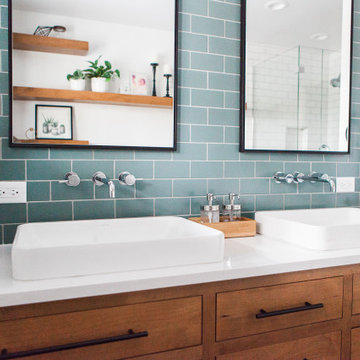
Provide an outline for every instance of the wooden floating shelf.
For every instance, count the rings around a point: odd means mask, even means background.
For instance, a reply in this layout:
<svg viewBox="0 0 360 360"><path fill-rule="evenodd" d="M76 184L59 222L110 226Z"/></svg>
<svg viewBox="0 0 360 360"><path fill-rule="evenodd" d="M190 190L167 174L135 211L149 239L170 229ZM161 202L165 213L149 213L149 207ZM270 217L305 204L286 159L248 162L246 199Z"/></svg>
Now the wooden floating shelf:
<svg viewBox="0 0 360 360"><path fill-rule="evenodd" d="M13 140L14 143L31 144L46 144L50 145L51 144L57 144L82 145L89 145L89 141L81 140L63 140L43 139L36 139L32 140L24 139L18 139L14 137Z"/></svg>
<svg viewBox="0 0 360 360"><path fill-rule="evenodd" d="M131 106L148 107L167 108L172 108L173 104L173 98L149 96L132 95L113 93L106 93L87 91L64 90L56 89L25 87L13 86L13 100L42 101L71 102L99 104L116 105Z"/></svg>
<svg viewBox="0 0 360 360"><path fill-rule="evenodd" d="M82 56L87 55L89 48L89 43L85 41L74 40L43 36L33 35L18 33L13 33L13 49L32 51L44 52L61 54L78 55Z"/></svg>

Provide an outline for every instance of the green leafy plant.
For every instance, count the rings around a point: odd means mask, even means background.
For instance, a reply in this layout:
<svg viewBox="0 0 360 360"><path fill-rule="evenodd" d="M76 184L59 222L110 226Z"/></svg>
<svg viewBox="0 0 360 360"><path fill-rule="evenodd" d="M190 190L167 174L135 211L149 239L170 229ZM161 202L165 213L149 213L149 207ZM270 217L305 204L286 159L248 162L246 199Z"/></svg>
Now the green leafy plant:
<svg viewBox="0 0 360 360"><path fill-rule="evenodd" d="M117 77L120 78L120 71L117 69L112 70L112 64L108 61L104 61L103 65L98 64L101 57L100 55L95 61L88 61L90 64L89 68L83 71L85 72L87 77L92 78L104 78L107 80L105 81L110 81L113 77Z"/></svg>
<svg viewBox="0 0 360 360"><path fill-rule="evenodd" d="M70 79L78 80L82 80L86 78L86 75L82 70L78 69L72 74L68 74L67 76L67 80L72 80Z"/></svg>
<svg viewBox="0 0 360 360"><path fill-rule="evenodd" d="M50 126L48 125L53 125L55 122L55 118L53 117L47 117L43 115L44 120L44 124Z"/></svg>

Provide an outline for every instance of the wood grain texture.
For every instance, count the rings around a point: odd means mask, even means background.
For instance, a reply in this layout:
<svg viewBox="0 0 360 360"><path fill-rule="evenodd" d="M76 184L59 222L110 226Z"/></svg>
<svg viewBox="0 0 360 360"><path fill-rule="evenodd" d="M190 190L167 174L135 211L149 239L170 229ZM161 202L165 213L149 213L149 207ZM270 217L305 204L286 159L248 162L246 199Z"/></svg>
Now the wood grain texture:
<svg viewBox="0 0 360 360"><path fill-rule="evenodd" d="M360 328L356 328L351 330L351 360L360 360Z"/></svg>
<svg viewBox="0 0 360 360"><path fill-rule="evenodd" d="M360 315L352 315L352 287L354 274L360 274L360 265L354 265L342 266L263 276L189 285L183 286L90 297L0 308L0 344L3 344L1 336L5 336L11 329L13 337L16 338L12 324L22 320L27 320L21 324L42 324L40 319L62 316L66 319L73 314L98 312L111 308L117 308L134 304L139 305L156 302L165 303L176 298L201 298L203 311L202 324L202 344L196 345L174 350L161 350L157 352L120 356L118 347L106 345L93 346L90 353L86 348L74 350L70 352L61 352L39 357L25 358L31 360L66 360L70 359L83 360L123 359L133 358L137 360L166 360L170 359L183 360L213 360L217 357L273 345L341 331L342 335L342 360L350 360L350 354L351 328L360 328ZM343 302L342 317L337 319L323 321L316 317L311 321L317 321L298 326L285 328L263 333L234 338L224 341L215 341L216 329L216 296L220 294L266 287L278 287L280 293L286 291L283 286L287 286L298 282L319 282L333 280L333 278L343 278ZM43 329L34 325L33 331L37 336L50 338L52 334L45 334ZM329 294L328 289L317 286L315 292ZM87 325L96 327L98 323L88 318ZM117 334L119 329L118 321L114 318L114 327ZM172 324L167 323L167 331L173 333ZM132 347L139 348L143 346L137 342ZM174 323L178 322L179 316L175 313ZM183 322L188 322L186 314ZM144 345L143 350L149 349ZM19 334L26 330L22 329Z"/></svg>
<svg viewBox="0 0 360 360"><path fill-rule="evenodd" d="M68 358L81 359L112 359L130 357L193 346L201 344L202 322L201 297L186 298L130 305L94 310L76 312L65 314L31 318L6 322L0 322L0 343L2 348L6 348L9 353L92 340L125 334L131 329L135 332L149 331L148 337L128 340L66 351Z"/></svg>
<svg viewBox="0 0 360 360"><path fill-rule="evenodd" d="M29 140L13 138L13 142L15 143L32 144L61 144L80 145L89 145L89 141L81 140L61 140L43 139Z"/></svg>
<svg viewBox="0 0 360 360"><path fill-rule="evenodd" d="M202 347L200 346L177 350L135 357L127 358L121 358L113 354L113 349L107 347L107 345L103 345L99 346L95 346L91 347L91 352L89 348L80 348L76 350L56 352L48 354L19 358L19 360L111 360L157 360L202 360Z"/></svg>
<svg viewBox="0 0 360 360"><path fill-rule="evenodd" d="M171 109L173 105L173 98L124 94L95 92L89 91L82 91L58 89L43 88L25 87L13 86L13 96L14 100L34 101L54 101L70 103L72 102L81 103L115 105L130 106L147 107L164 108Z"/></svg>
<svg viewBox="0 0 360 360"><path fill-rule="evenodd" d="M80 55L82 56L87 55L89 48L89 43L86 41L82 41L50 37L26 34L18 33L13 33L13 48L19 50L24 50L42 52L61 54Z"/></svg>
<svg viewBox="0 0 360 360"><path fill-rule="evenodd" d="M341 277L327 279L294 283L268 287L257 288L217 294L217 310L216 339L218 341L260 333L323 321L341 318L342 314L343 286L343 278ZM267 312L303 306L306 301L312 304L324 303L323 308L271 317L259 319L255 317L260 310L264 308Z"/></svg>
<svg viewBox="0 0 360 360"><path fill-rule="evenodd" d="M360 273L358 273L353 275L353 299L352 314L360 314Z"/></svg>
<svg viewBox="0 0 360 360"><path fill-rule="evenodd" d="M194 218L189 218L189 220L199 223L205 226L213 228L223 232L225 237L226 238L249 237L256 236L256 221L245 217L242 217L240 221L225 222L211 223L202 223L200 217L196 217Z"/></svg>
<svg viewBox="0 0 360 360"><path fill-rule="evenodd" d="M280 360L297 360L301 359L322 360L340 360L341 356L341 331L328 334L324 334L318 336L299 339L292 341L275 344L225 355L221 355L216 357L217 360Z"/></svg>

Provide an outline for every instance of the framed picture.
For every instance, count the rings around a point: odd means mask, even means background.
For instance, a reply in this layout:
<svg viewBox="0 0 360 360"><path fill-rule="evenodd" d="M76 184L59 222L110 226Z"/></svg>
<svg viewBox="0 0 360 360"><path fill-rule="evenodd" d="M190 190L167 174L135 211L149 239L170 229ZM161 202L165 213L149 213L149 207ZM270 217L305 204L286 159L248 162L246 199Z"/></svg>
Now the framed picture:
<svg viewBox="0 0 360 360"><path fill-rule="evenodd" d="M148 81L147 76L146 74L136 73L132 73L131 76L131 94L136 95L148 95Z"/></svg>
<svg viewBox="0 0 360 360"><path fill-rule="evenodd" d="M73 111L72 106L44 105L35 105L35 129L36 139L68 140L73 140L73 124L72 115Z"/></svg>

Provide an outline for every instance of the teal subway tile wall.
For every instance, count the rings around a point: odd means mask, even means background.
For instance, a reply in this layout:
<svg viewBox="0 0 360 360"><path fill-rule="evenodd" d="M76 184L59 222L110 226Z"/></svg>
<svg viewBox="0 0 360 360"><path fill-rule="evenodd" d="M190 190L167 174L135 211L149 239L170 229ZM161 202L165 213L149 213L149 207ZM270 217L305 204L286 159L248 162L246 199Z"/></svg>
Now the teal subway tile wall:
<svg viewBox="0 0 360 360"><path fill-rule="evenodd" d="M179 48L179 97L178 116L179 126L178 149L175 153L165 152L102 150L14 149L8 147L8 129L7 32L6 1L0 1L0 101L1 105L0 120L0 181L27 180L28 204L0 204L0 243L5 244L12 242L17 226L23 222L165 215L199 215L199 205L205 203L205 194L209 191L215 192L221 201L229 191L240 193L244 212L250 216L257 210L312 208L344 206L359 206L360 178L360 96L354 96L352 106L351 155L340 156L316 154L270 153L238 153L239 139L240 0L180 0ZM331 194L326 184L279 185L272 182L271 177L276 170L292 171L297 170L326 172L332 176L356 176L356 194ZM102 171L115 180L121 171L130 171L143 180L139 181L135 188L120 186L116 181L116 199L109 199L106 187L96 188L89 180L94 171ZM360 94L360 31L354 33L354 54L353 93ZM82 179L81 185L75 189L56 182L69 170L77 171ZM355 0L356 18L360 19L360 0ZM360 30L360 24L357 20L353 26Z"/></svg>

